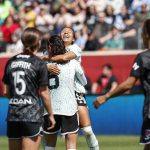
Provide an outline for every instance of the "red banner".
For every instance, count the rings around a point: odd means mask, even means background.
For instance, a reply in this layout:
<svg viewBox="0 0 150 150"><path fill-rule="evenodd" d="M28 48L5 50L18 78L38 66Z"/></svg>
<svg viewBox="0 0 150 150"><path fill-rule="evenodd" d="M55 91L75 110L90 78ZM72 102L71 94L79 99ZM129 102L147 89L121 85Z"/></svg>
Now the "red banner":
<svg viewBox="0 0 150 150"><path fill-rule="evenodd" d="M126 79L129 74L135 57L137 53L134 53L136 52L130 54L126 52L125 53L109 55L97 55L97 53L90 53L95 55L90 55L88 52L88 55L83 55L82 58L82 65L85 71L85 74L90 78L92 82L96 81L98 77L101 73L102 66L105 64L111 64L113 68L113 72L116 76L118 80L118 82L121 82ZM7 57L1 57L0 60L0 78L1 80L3 76L4 70L5 65L9 58Z"/></svg>

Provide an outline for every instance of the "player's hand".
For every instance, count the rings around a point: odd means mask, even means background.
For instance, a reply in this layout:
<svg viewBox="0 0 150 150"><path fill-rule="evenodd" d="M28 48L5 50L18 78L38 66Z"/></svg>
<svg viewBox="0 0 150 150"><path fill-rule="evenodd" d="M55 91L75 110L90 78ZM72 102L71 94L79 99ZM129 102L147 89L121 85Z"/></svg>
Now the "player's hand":
<svg viewBox="0 0 150 150"><path fill-rule="evenodd" d="M96 99L93 103L94 106L97 110L99 106L106 102L106 99L107 101L105 94L104 96L100 96L96 98Z"/></svg>
<svg viewBox="0 0 150 150"><path fill-rule="evenodd" d="M58 65L52 64L47 64L48 71L53 74L56 75L58 75L60 73L60 69L56 66Z"/></svg>
<svg viewBox="0 0 150 150"><path fill-rule="evenodd" d="M49 115L48 120L49 118L49 127L46 129L50 130L50 129L54 128L56 123L53 115Z"/></svg>

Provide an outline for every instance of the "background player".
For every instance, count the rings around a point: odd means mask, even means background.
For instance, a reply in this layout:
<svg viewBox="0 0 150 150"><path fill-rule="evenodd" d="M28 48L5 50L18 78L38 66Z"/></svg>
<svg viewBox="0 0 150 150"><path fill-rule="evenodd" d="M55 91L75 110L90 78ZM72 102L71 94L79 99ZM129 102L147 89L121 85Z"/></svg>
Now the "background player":
<svg viewBox="0 0 150 150"><path fill-rule="evenodd" d="M40 46L40 33L37 29L33 28L27 28L23 33L21 39L24 46L24 52L13 57L7 62L4 75L3 80L6 85L6 94L9 98L9 109L7 119L7 135L9 139L9 150L38 150L40 144L41 138L40 133L43 121L42 116L42 108L39 102L39 95L42 97L45 107L49 115L48 120L50 124L51 122L50 128L54 127L55 121L52 112L50 99L48 91L48 73L47 68L44 62L34 55Z"/></svg>
<svg viewBox="0 0 150 150"><path fill-rule="evenodd" d="M98 142L95 135L94 134L92 130L87 106L86 107L85 92L86 92L84 86L77 80L75 80L75 89L77 101L78 102L79 116L80 126L84 135L85 135L86 139L88 145L91 150L99 150L99 147ZM64 54L55 56L56 57L49 58L52 60L50 61L59 62L65 62L74 59L76 59L78 62L79 63L81 62L81 58L82 50L75 44L73 44L73 43L75 39L75 35L73 30L69 27L65 27L61 32L61 38L63 39L65 46L65 47L68 52ZM56 73L56 74L60 72L60 71L57 67L57 65L49 65L49 71L52 72Z"/></svg>
<svg viewBox="0 0 150 150"><path fill-rule="evenodd" d="M119 85L113 90L109 92L102 96L96 98L95 102L94 100L94 104L95 108L97 108L108 100L109 98L121 95L122 94L126 91L132 88L135 84L138 79L140 79L141 80L144 92L145 98L143 113L143 123L141 133L141 137L140 142L141 144L145 144L144 150L150 150L150 97L149 99L150 95L150 19L149 19L145 21L143 27L143 35L142 33L143 41L144 45L147 50L137 55L137 56L135 59L130 75L124 82Z"/></svg>
<svg viewBox="0 0 150 150"><path fill-rule="evenodd" d="M64 62L60 63L57 63L57 65L60 69L61 70L59 75L55 75L51 73L49 75L49 85L50 93L52 97L52 106L54 115L56 122L55 128L51 130L47 130L47 115L45 115L44 126L44 131L46 139L46 145L45 150L55 150L57 138L57 134L60 129L61 129L61 135L65 135L66 143L66 149L69 150L75 150L76 148L77 137L78 127L79 126L78 122L78 118L77 111L78 111L77 104L74 91L74 80L75 76L79 79L82 84L84 85L87 83L83 71L80 66L80 65L77 61L73 60L71 61ZM66 53L66 49L65 48L64 43L60 36L55 35L50 38L48 42L49 54L51 56L55 56Z"/></svg>

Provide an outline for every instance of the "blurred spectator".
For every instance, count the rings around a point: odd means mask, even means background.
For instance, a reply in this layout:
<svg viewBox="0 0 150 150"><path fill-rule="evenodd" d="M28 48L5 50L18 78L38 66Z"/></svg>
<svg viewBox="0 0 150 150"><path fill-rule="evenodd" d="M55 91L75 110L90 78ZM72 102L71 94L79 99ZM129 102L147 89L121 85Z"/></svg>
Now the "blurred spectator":
<svg viewBox="0 0 150 150"><path fill-rule="evenodd" d="M132 5L131 3L131 8L133 12L140 12L142 7L140 7L144 4L145 4L149 7L147 8L150 9L150 0L133 0Z"/></svg>
<svg viewBox="0 0 150 150"><path fill-rule="evenodd" d="M24 19L26 23L26 26L29 27L34 27L35 25L36 15L33 9L32 3L30 1L26 1L28 2L25 2L25 14Z"/></svg>
<svg viewBox="0 0 150 150"><path fill-rule="evenodd" d="M18 30L11 35L11 39L12 43L8 44L7 47L7 52L11 53L15 53L16 54L21 53L23 49L23 45L21 41L21 31Z"/></svg>
<svg viewBox="0 0 150 150"><path fill-rule="evenodd" d="M104 64L102 68L102 72L101 74L97 80L97 81L93 83L92 88L92 93L95 94L100 94L98 93L102 94L107 93L107 92L112 90L118 86L116 85L118 85L116 76L113 74L113 69L111 65L109 64L105 64L105 66ZM99 89L101 90L97 92L98 86L102 87Z"/></svg>
<svg viewBox="0 0 150 150"><path fill-rule="evenodd" d="M13 18L14 22L15 23L19 23L19 17L17 13L16 12L15 8L13 7L12 6L9 10L9 15Z"/></svg>
<svg viewBox="0 0 150 150"><path fill-rule="evenodd" d="M38 15L40 12L40 1L38 0L33 0L32 5L33 5L33 9L36 15ZM43 3L43 5L44 5L44 4ZM46 5L45 4L45 6L46 6ZM48 6L48 5L47 4L47 6Z"/></svg>
<svg viewBox="0 0 150 150"><path fill-rule="evenodd" d="M122 38L120 30L115 26L114 25L111 29L110 33L106 36L109 37L104 40L104 36L103 38L103 42L105 42L104 47L105 48L111 50L111 49L120 50L124 49L124 39ZM102 39L101 40L102 42Z"/></svg>
<svg viewBox="0 0 150 150"><path fill-rule="evenodd" d="M88 31L88 32L92 32L94 30L96 23L97 16L96 7L93 5L89 6L88 6L86 10L86 14L85 23L87 27Z"/></svg>
<svg viewBox="0 0 150 150"><path fill-rule="evenodd" d="M83 29L76 32L75 33L75 39L76 37L75 43L83 50L84 50L87 39L87 31L85 26Z"/></svg>
<svg viewBox="0 0 150 150"><path fill-rule="evenodd" d="M15 23L12 17L13 16L8 16L5 20L2 26L0 27L0 31L2 31L6 42L11 43L12 41L11 40L11 36L16 30L20 28L19 24Z"/></svg>
<svg viewBox="0 0 150 150"><path fill-rule="evenodd" d="M6 47L7 45L4 39L4 36L2 32L0 32L0 53L5 52L6 52Z"/></svg>
<svg viewBox="0 0 150 150"><path fill-rule="evenodd" d="M111 5L114 10L114 14L119 14L121 11L121 9L124 4L124 0L105 0L107 1L107 5Z"/></svg>
<svg viewBox="0 0 150 150"><path fill-rule="evenodd" d="M94 50L99 49L103 47L103 46L104 41L102 44L100 39L104 36L107 35L107 34L110 30L111 29L111 25L105 22L105 18L106 16L104 12L100 12L98 15L98 19L95 26L94 30L93 30L91 34L89 30L88 37L88 38L85 48L87 50L92 50L92 49Z"/></svg>
<svg viewBox="0 0 150 150"><path fill-rule="evenodd" d="M140 24L144 22L144 20L148 19L149 17L150 19L150 13L148 9L148 5L146 4L142 4L141 7L141 11L140 12L136 12L135 15L135 21Z"/></svg>
<svg viewBox="0 0 150 150"><path fill-rule="evenodd" d="M104 36L110 31L111 27L112 26L105 21L106 20L106 16L104 12L100 12L98 15L98 19L96 23L96 25L93 32L92 31L92 36L99 40L100 38Z"/></svg>
<svg viewBox="0 0 150 150"><path fill-rule="evenodd" d="M67 6L61 5L60 8L60 12L55 15L54 18L55 27L55 31L56 35L57 33L61 33L59 32L61 31L63 27L67 26L71 26L72 24L72 15L69 13L67 8L65 7Z"/></svg>
<svg viewBox="0 0 150 150"><path fill-rule="evenodd" d="M51 35L50 36L50 32L44 32L42 36L41 45L41 46L39 50L39 52L43 52L47 50L48 49L47 46L48 45L47 42Z"/></svg>
<svg viewBox="0 0 150 150"><path fill-rule="evenodd" d="M6 16L7 18L9 14L9 10L11 6L11 1L7 0L0 0L0 25L3 23L6 18Z"/></svg>
<svg viewBox="0 0 150 150"><path fill-rule="evenodd" d="M22 7L23 3L24 0L12 0L12 3L17 13L18 13L20 7Z"/></svg>
<svg viewBox="0 0 150 150"><path fill-rule="evenodd" d="M82 29L83 28L83 24L85 20L85 12L83 11L82 10L78 4L73 10L72 21L72 26L74 31L78 31Z"/></svg>
<svg viewBox="0 0 150 150"><path fill-rule="evenodd" d="M47 5L40 5L40 11L36 18L36 19L35 23L37 28L43 33L52 31L53 29L53 24L54 24L53 20L53 16L52 15L48 13L48 7L45 6Z"/></svg>
<svg viewBox="0 0 150 150"><path fill-rule="evenodd" d="M123 48L128 49L137 49L138 46L137 41L138 40L137 37L138 37L137 34L138 28L138 24L133 20L135 19L125 18L124 20L125 28L122 32L122 37L124 38L125 42L125 47Z"/></svg>

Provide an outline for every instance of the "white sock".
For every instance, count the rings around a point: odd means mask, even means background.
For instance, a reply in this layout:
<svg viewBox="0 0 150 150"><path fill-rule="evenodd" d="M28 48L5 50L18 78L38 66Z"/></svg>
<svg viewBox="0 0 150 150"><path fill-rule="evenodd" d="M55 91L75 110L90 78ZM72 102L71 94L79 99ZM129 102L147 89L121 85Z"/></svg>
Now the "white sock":
<svg viewBox="0 0 150 150"><path fill-rule="evenodd" d="M88 146L90 149L91 150L99 150L99 145L95 135L92 130L91 126L86 127L82 128L82 131L86 139L86 141L88 145Z"/></svg>
<svg viewBox="0 0 150 150"><path fill-rule="evenodd" d="M77 150L75 149L66 149L69 150Z"/></svg>
<svg viewBox="0 0 150 150"><path fill-rule="evenodd" d="M55 147L53 147L45 146L45 150L55 150Z"/></svg>

